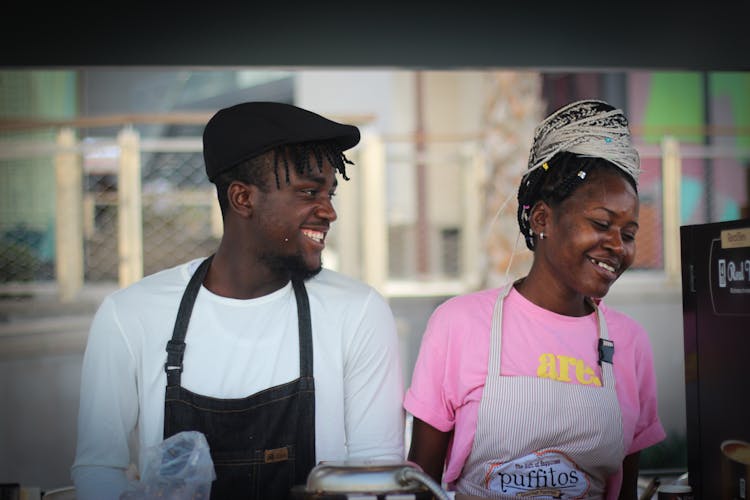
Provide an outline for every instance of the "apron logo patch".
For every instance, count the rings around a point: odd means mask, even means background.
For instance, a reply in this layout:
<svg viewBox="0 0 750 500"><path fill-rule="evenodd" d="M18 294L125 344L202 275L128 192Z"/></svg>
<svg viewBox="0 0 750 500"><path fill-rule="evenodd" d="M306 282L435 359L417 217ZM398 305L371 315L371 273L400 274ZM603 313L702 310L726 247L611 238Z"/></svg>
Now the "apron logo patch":
<svg viewBox="0 0 750 500"><path fill-rule="evenodd" d="M576 499L585 497L590 487L590 479L574 462L563 453L557 450L543 450L525 456L518 459L506 462L486 462L485 488L491 491L522 498L526 497L558 499Z"/></svg>
<svg viewBox="0 0 750 500"><path fill-rule="evenodd" d="M266 463L271 463L284 461L288 460L289 456L288 448L286 447L279 448L270 450L265 450L264 461Z"/></svg>

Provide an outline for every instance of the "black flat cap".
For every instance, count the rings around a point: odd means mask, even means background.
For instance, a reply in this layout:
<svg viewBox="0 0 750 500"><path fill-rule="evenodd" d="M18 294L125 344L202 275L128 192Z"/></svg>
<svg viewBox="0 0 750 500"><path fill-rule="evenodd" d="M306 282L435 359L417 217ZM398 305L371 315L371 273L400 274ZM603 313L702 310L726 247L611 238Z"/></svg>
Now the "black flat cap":
<svg viewBox="0 0 750 500"><path fill-rule="evenodd" d="M335 141L343 152L356 145L360 139L359 129L354 126L335 122L310 111L289 104L273 102L245 102L219 110L208 122L203 133L203 153L206 170L209 180L213 181L218 174L233 167L241 162L252 158L283 145L307 142Z"/></svg>

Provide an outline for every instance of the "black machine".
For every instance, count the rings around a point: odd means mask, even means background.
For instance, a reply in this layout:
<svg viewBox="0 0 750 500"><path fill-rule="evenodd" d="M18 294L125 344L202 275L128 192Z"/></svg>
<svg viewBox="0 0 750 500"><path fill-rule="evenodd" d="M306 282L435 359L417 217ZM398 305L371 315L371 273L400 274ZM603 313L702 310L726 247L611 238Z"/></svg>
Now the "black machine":
<svg viewBox="0 0 750 500"><path fill-rule="evenodd" d="M696 500L720 500L750 499L750 369L750 219L680 227L685 366L688 475Z"/></svg>

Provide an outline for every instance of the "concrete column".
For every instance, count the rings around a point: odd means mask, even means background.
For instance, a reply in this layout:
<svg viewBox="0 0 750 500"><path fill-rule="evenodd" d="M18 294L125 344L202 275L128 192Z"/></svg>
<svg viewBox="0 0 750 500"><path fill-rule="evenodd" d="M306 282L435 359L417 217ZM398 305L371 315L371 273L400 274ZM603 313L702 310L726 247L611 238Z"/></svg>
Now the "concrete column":
<svg viewBox="0 0 750 500"><path fill-rule="evenodd" d="M143 277L143 256L142 223L140 142L139 133L130 127L126 127L120 131L117 138L120 151L120 156L118 184L118 241L119 263L119 283L120 287L128 286Z"/></svg>
<svg viewBox="0 0 750 500"><path fill-rule="evenodd" d="M485 258L482 259L485 269L481 274L483 288L499 286L527 274L533 260L533 253L527 250L516 221L517 201L517 190L522 176L525 172L534 131L543 116L542 79L538 72L492 71L488 76L488 91L486 97L483 147L486 152L486 181L482 189L484 198L482 235Z"/></svg>
<svg viewBox="0 0 750 500"><path fill-rule="evenodd" d="M673 137L668 136L663 138L661 146L662 150L663 236L664 245L663 252L664 268L667 279L675 284L681 280L680 233L679 230L681 222L680 218L681 202L680 190L681 186L681 160L679 142Z"/></svg>
<svg viewBox="0 0 750 500"><path fill-rule="evenodd" d="M57 140L58 151L54 158L56 178L56 277L60 302L70 302L75 299L82 287L84 274L83 263L82 165L80 157L76 150L76 140L74 131L69 128L64 128L58 133Z"/></svg>

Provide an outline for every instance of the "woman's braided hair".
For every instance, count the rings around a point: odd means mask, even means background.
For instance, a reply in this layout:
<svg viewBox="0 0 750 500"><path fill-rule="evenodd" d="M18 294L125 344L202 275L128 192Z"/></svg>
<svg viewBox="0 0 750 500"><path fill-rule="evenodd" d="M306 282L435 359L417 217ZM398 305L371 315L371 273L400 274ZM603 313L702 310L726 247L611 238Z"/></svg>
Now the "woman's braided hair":
<svg viewBox="0 0 750 500"><path fill-rule="evenodd" d="M603 101L593 100L576 101L563 107L542 121L535 131L533 144L530 153L527 171L521 180L517 195L518 205L517 218L520 231L524 236L527 248L534 250L534 235L530 225L531 210L537 202L543 201L552 206L556 206L572 194L593 170L604 168L613 169L623 175L636 190L640 167L639 155L632 145L628 123L622 111Z"/></svg>
<svg viewBox="0 0 750 500"><path fill-rule="evenodd" d="M269 191L268 174L271 169L274 173L276 188L280 190L282 179L287 185L290 181L290 168L294 169L297 174L301 175L313 173L313 167L322 172L324 163L327 160L337 173L341 174L344 180L349 180L346 171L346 164L355 164L347 158L335 141L326 141L324 142L310 142L291 144L274 149L268 154L260 155L242 162L230 169L220 174L215 180L219 203L223 214L228 206L227 190L232 181L237 181L255 185L265 192ZM280 171L283 166L283 176Z"/></svg>

